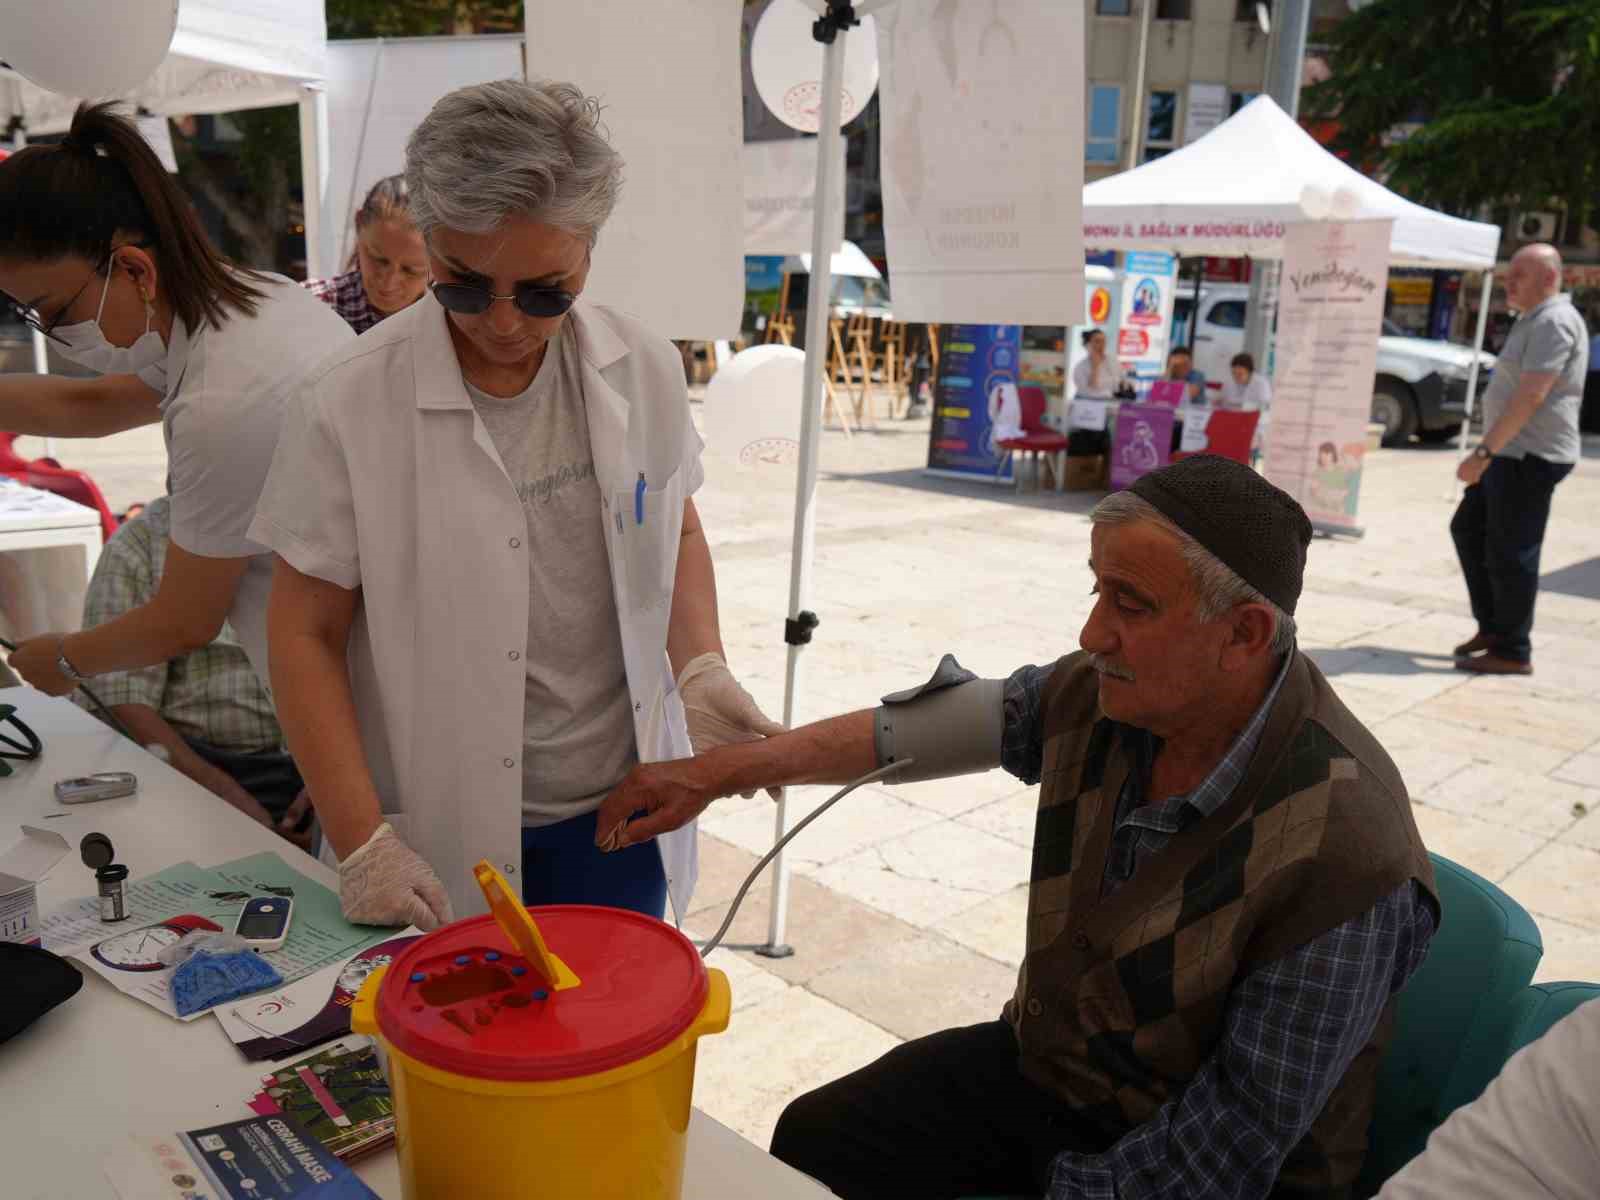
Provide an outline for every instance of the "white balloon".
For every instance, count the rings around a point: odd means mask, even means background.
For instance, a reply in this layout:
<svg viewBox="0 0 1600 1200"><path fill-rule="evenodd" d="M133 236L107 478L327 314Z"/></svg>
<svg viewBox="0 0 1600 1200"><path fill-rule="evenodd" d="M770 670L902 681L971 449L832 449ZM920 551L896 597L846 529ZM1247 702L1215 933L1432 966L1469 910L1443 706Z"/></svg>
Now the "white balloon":
<svg viewBox="0 0 1600 1200"><path fill-rule="evenodd" d="M742 470L788 469L798 460L805 361L804 352L789 346L770 344L744 349L718 370L707 386L705 397L705 428L712 450L720 456L734 460Z"/></svg>
<svg viewBox="0 0 1600 1200"><path fill-rule="evenodd" d="M1328 218L1332 207L1332 198L1326 189L1314 184L1307 184L1302 191L1299 202L1302 210L1306 217L1312 220L1323 220Z"/></svg>
<svg viewBox="0 0 1600 1200"><path fill-rule="evenodd" d="M813 38L812 26L818 15L801 0L773 0L758 22L751 43L751 70L758 93L770 111L786 124L803 132L819 132L824 46ZM866 106L876 88L879 74L874 19L868 15L842 35L846 39L841 88L841 125L849 122Z"/></svg>
<svg viewBox="0 0 1600 1200"><path fill-rule="evenodd" d="M0 58L25 78L43 89L75 98L108 98L122 95L146 81L165 58L177 27L179 0L0 0Z"/></svg>

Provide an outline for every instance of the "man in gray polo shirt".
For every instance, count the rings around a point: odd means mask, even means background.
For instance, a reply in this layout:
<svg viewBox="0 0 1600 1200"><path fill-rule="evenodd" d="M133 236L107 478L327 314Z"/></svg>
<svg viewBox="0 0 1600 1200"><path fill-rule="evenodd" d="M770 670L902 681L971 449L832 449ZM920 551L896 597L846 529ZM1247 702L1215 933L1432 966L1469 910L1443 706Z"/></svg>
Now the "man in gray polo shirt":
<svg viewBox="0 0 1600 1200"><path fill-rule="evenodd" d="M1457 472L1468 486L1450 526L1478 627L1475 637L1455 648L1456 668L1482 674L1531 674L1531 631L1538 584L1540 553L1555 487L1572 469L1580 455L1579 413L1589 354L1587 326L1567 296L1560 294L1562 262L1554 246L1537 243L1520 249L1512 259L1506 284L1508 302L1520 313L1505 342L1484 397L1486 434Z"/></svg>

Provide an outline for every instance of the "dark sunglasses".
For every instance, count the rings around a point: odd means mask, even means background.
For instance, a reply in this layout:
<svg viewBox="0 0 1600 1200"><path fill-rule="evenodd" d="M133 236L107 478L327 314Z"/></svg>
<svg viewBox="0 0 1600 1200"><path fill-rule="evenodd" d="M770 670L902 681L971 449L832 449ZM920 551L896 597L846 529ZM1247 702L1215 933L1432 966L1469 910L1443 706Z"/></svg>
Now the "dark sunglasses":
<svg viewBox="0 0 1600 1200"><path fill-rule="evenodd" d="M510 300L523 315L539 318L555 317L566 313L575 301L576 295L559 288L523 283L516 284L512 295L495 295L485 286L454 283L431 283L431 290L443 308L466 316L485 313L495 301Z"/></svg>

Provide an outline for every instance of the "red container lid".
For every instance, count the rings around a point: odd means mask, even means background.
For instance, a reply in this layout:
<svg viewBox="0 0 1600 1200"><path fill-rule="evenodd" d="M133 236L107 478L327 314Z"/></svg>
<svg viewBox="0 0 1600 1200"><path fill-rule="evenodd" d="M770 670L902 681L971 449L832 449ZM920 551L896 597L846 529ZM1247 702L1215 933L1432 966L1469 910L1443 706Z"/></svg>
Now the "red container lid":
<svg viewBox="0 0 1600 1200"><path fill-rule="evenodd" d="M529 908L548 946L582 980L579 986L557 992L543 981L488 914L461 920L414 941L393 960L379 990L376 1015L383 1037L401 1053L436 1068L469 1077L508 1081L545 1081L593 1075L643 1059L681 1035L702 1011L709 989L707 972L698 952L684 935L659 920L626 910L572 905Z"/></svg>

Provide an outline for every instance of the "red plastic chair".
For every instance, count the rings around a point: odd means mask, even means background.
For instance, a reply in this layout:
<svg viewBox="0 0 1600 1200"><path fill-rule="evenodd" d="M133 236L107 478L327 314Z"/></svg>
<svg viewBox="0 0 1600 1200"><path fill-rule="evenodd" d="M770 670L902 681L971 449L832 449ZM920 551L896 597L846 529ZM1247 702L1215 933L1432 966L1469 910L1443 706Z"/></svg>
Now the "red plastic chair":
<svg viewBox="0 0 1600 1200"><path fill-rule="evenodd" d="M17 434L0 431L0 473L27 485L51 492L95 510L100 516L103 540L108 540L120 524L99 488L87 474L63 467L51 457L27 461L16 454L14 444Z"/></svg>
<svg viewBox="0 0 1600 1200"><path fill-rule="evenodd" d="M995 473L1001 474L1015 451L1032 455L1035 483L1037 487L1040 456L1045 455L1058 491L1064 484L1064 473L1055 456L1065 454L1068 444L1067 436L1055 431L1045 424L1043 418L1047 405L1047 398L1041 388L1031 385L1018 387L1023 437L1000 440L996 445L1006 453ZM1020 474L1015 481L1020 489Z"/></svg>

